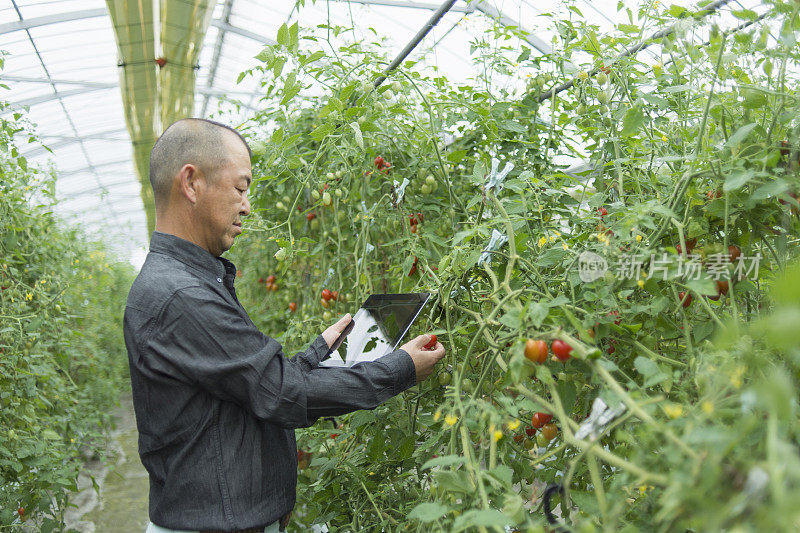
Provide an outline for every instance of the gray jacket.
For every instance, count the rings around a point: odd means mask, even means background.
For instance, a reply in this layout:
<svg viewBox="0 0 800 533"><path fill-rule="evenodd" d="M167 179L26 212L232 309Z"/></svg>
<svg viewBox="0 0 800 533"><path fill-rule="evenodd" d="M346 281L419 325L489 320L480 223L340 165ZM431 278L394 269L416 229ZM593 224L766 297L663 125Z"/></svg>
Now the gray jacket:
<svg viewBox="0 0 800 533"><path fill-rule="evenodd" d="M233 530L268 525L287 513L295 504L297 453L294 428L311 426L319 417L339 415L360 409L370 409L416 384L413 360L405 350L397 350L376 361L347 368L317 368L328 347L320 334L305 351L287 359L278 342L259 331L238 301L234 287L236 268L232 263L174 235L153 232L147 258L130 291L124 317L124 336L128 352L134 405L139 433L139 453L150 479L149 520L162 527L187 530Z"/></svg>

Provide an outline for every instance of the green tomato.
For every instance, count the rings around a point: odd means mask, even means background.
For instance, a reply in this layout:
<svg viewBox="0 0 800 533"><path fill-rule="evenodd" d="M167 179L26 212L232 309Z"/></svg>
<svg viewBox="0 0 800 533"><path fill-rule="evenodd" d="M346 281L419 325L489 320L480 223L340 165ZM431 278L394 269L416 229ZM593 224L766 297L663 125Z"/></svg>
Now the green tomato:
<svg viewBox="0 0 800 533"><path fill-rule="evenodd" d="M607 104L609 100L609 96L607 92L603 91L600 91L597 95L597 99L599 103L603 105Z"/></svg>
<svg viewBox="0 0 800 533"><path fill-rule="evenodd" d="M537 444L541 447L546 447L549 445L550 441L540 432L536 434L536 440Z"/></svg>
<svg viewBox="0 0 800 533"><path fill-rule="evenodd" d="M450 384L451 382L451 376L449 373L443 372L445 373L440 373L438 377L438 383L442 386L446 386Z"/></svg>
<svg viewBox="0 0 800 533"><path fill-rule="evenodd" d="M472 383L470 379L467 378L462 381L461 387L463 392L468 393L468 394L473 392L474 388Z"/></svg>
<svg viewBox="0 0 800 533"><path fill-rule="evenodd" d="M334 173L333 172L329 172L326 174L326 178L329 180L333 180L335 177Z"/></svg>
<svg viewBox="0 0 800 533"><path fill-rule="evenodd" d="M425 183L432 186L437 183L434 177L435 176L429 175L425 178Z"/></svg>
<svg viewBox="0 0 800 533"><path fill-rule="evenodd" d="M420 191L424 194L429 194L433 191L432 190L431 186L426 183L427 184L422 185L420 189Z"/></svg>
<svg viewBox="0 0 800 533"><path fill-rule="evenodd" d="M321 195L320 194L318 190L314 189L311 193L313 200L317 201L319 200Z"/></svg>

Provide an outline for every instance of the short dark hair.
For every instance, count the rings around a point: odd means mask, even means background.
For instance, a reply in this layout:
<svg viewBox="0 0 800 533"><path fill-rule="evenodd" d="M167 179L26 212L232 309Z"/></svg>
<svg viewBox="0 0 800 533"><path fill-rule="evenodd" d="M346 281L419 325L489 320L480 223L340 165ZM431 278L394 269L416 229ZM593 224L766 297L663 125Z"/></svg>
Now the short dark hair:
<svg viewBox="0 0 800 533"><path fill-rule="evenodd" d="M252 151L243 136L235 129L227 125L211 120L199 118L187 118L176 121L165 130L155 143L151 151L149 165L149 177L156 202L167 201L174 176L186 164L194 164L209 176L213 175L213 171L223 164L226 158L224 140L225 130L235 134L247 148L248 154L252 158Z"/></svg>

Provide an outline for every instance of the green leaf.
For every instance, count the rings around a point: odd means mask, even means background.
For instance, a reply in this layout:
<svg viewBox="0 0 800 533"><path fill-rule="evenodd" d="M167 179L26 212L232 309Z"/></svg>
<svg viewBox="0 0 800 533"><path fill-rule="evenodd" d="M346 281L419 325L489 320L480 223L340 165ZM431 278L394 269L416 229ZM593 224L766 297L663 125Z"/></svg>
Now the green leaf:
<svg viewBox="0 0 800 533"><path fill-rule="evenodd" d="M631 136L635 134L644 122L645 116L641 109L637 107L631 107L626 113L624 117L622 131L619 133L623 136Z"/></svg>
<svg viewBox="0 0 800 533"><path fill-rule="evenodd" d="M423 502L414 507L408 516L408 518L425 522L430 522L438 519L445 515L450 510L450 508L435 502Z"/></svg>
<svg viewBox="0 0 800 533"><path fill-rule="evenodd" d="M728 148L735 147L745 140L757 125L756 123L751 123L737 129L737 131L729 137L724 146Z"/></svg>
<svg viewBox="0 0 800 533"><path fill-rule="evenodd" d="M453 523L452 527L452 531L461 531L469 528L482 526L487 527L496 526L502 529L504 526L512 523L512 521L502 513L494 509L484 509L480 510L471 510L467 511L456 519Z"/></svg>
<svg viewBox="0 0 800 533"><path fill-rule="evenodd" d="M755 171L751 169L741 169L735 172L734 172L727 177L722 189L726 192L737 190L739 189L752 179L755 175Z"/></svg>
<svg viewBox="0 0 800 533"><path fill-rule="evenodd" d="M277 42L283 46L288 47L290 43L290 37L288 28L285 22L279 29L277 33Z"/></svg>
<svg viewBox="0 0 800 533"><path fill-rule="evenodd" d="M424 470L438 466L451 466L456 464L460 465L464 463L464 457L456 455L447 455L434 458L426 462L420 469Z"/></svg>
<svg viewBox="0 0 800 533"><path fill-rule="evenodd" d="M364 150L364 145L363 136L360 128L357 122L351 122L349 125L352 130L353 130L354 134L354 138L357 144L362 151Z"/></svg>
<svg viewBox="0 0 800 533"><path fill-rule="evenodd" d="M652 376L659 373L659 369L655 362L648 358L643 356L638 356L634 361L634 365L637 371L641 374L646 377Z"/></svg>

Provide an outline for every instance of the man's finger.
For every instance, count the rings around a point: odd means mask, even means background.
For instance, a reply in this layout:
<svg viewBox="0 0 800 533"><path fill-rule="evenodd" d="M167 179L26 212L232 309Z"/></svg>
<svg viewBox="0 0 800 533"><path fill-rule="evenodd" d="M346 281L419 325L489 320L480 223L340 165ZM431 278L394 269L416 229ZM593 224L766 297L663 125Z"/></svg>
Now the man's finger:
<svg viewBox="0 0 800 533"><path fill-rule="evenodd" d="M339 331L343 331L345 328L349 323L351 319L351 317L349 313L347 313L339 319L335 325L335 327L337 327Z"/></svg>

